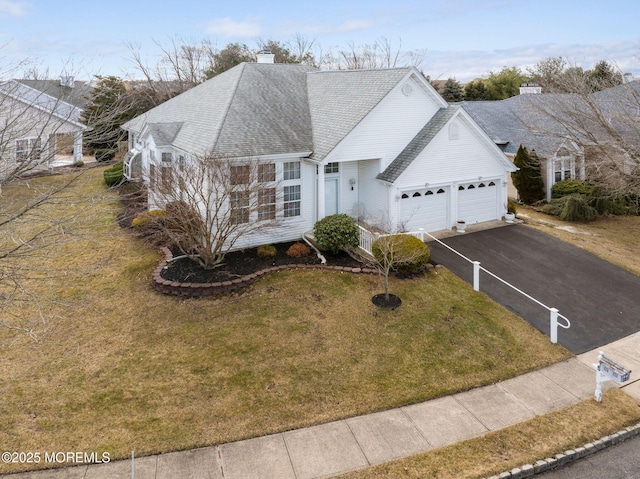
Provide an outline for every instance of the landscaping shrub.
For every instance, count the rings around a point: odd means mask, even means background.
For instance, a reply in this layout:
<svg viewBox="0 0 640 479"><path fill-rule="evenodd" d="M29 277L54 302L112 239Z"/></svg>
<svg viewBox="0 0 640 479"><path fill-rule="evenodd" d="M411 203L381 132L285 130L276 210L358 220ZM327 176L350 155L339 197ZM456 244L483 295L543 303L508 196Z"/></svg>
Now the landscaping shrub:
<svg viewBox="0 0 640 479"><path fill-rule="evenodd" d="M568 179L559 181L554 184L551 189L551 193L552 199L560 198L574 194L578 194L590 196L594 193L594 187L585 181L578 179Z"/></svg>
<svg viewBox="0 0 640 479"><path fill-rule="evenodd" d="M507 205L507 213L516 215L515 214L517 213L517 203L514 201L510 199L509 198Z"/></svg>
<svg viewBox="0 0 640 479"><path fill-rule="evenodd" d="M590 199L583 195L575 193L561 198L552 199L550 203L541 208L543 212L558 216L561 220L568 221L574 221L585 222L594 220L597 215L596 209L590 205Z"/></svg>
<svg viewBox="0 0 640 479"><path fill-rule="evenodd" d="M275 257L277 253L277 250L275 246L271 245L262 245L257 248L257 256L261 258L268 258Z"/></svg>
<svg viewBox="0 0 640 479"><path fill-rule="evenodd" d="M337 214L326 217L315 223L313 232L321 250L329 250L336 253L343 249L347 250L352 248L356 248L359 244L359 232L354 219L345 214Z"/></svg>
<svg viewBox="0 0 640 479"><path fill-rule="evenodd" d="M375 241L372 246L372 252L376 261L381 264L383 268L387 267L391 270L403 274L409 274L414 273L421 269L430 260L430 251L427 245L419 239L411 235L405 234L397 234L399 235L384 236Z"/></svg>
<svg viewBox="0 0 640 479"><path fill-rule="evenodd" d="M111 149L97 149L93 152L97 162L106 162L112 160L115 156L116 151Z"/></svg>
<svg viewBox="0 0 640 479"><path fill-rule="evenodd" d="M287 255L291 257L299 258L307 256L311 253L311 249L308 245L303 243L297 242L290 246L286 252Z"/></svg>
<svg viewBox="0 0 640 479"><path fill-rule="evenodd" d="M106 185L110 187L120 184L124 181L123 167L123 162L119 161L109 168L105 169L103 175Z"/></svg>
<svg viewBox="0 0 640 479"><path fill-rule="evenodd" d="M540 161L534 149L530 152L524 147L521 144L514 159L514 165L520 168L516 171L511 173L513 184L517 190L521 201L527 204L533 204L545 198L544 185L542 178Z"/></svg>

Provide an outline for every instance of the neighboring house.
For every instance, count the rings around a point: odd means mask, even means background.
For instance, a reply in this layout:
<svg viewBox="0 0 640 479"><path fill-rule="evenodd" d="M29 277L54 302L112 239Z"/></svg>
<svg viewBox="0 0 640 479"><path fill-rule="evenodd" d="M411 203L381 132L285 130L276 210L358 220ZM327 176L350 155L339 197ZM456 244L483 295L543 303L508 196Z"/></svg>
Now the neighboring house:
<svg viewBox="0 0 640 479"><path fill-rule="evenodd" d="M525 146L529 151L534 150L540 159L547 200L551 199L551 188L556 182L571 178L585 178L586 169L596 164L599 170L606 161L615 161L622 170L626 169L624 152L619 147L620 141L637 142L640 129L639 103L640 83L637 81L592 94L586 98L575 94L541 94L540 88L530 84L523 85L520 95L499 101L465 101L460 104L512 161L520 145ZM516 196L516 192L510 184L509 196ZM636 124L631 127L634 115ZM598 156L608 156L605 161ZM608 128L602 127L606 121Z"/></svg>
<svg viewBox="0 0 640 479"><path fill-rule="evenodd" d="M295 240L312 229L315 222L328 215L345 213L386 231L415 231L422 227L426 232L449 229L460 219L470 224L499 219L505 214L507 199L507 173L516 169L493 142L462 108L448 105L415 67L384 70L320 71L305 65L264 63L260 58L258 63L243 63L129 121L122 127L128 131L130 152L124 162L127 176L142 176L148 181L150 172L174 168L191 157L211 154L274 165L284 206L279 231L245 237L235 247ZM149 208L162 207L162 194L151 187L149 198Z"/></svg>
<svg viewBox="0 0 640 479"><path fill-rule="evenodd" d="M87 127L80 122L81 109L14 80L0 82L0 177L4 180L34 169L49 168L56 159L61 147L61 139L71 136L71 152L74 164L82 161L82 150L83 132Z"/></svg>
<svg viewBox="0 0 640 479"><path fill-rule="evenodd" d="M20 83L78 108L84 109L90 100L93 89L92 82L77 80L72 76L61 76L59 80L47 79L21 79L15 80Z"/></svg>

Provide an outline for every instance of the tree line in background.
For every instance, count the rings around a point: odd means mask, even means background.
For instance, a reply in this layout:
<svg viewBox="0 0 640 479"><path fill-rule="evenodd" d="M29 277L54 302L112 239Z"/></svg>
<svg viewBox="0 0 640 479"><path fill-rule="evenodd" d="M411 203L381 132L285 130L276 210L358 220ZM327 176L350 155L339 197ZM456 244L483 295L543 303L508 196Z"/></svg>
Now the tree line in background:
<svg viewBox="0 0 640 479"><path fill-rule="evenodd" d="M599 61L592 69L585 70L581 67L572 65L562 57L552 57L540 61L524 71L517 67L505 67L498 72L489 72L488 77L475 79L463 85L454 78L449 78L445 81L434 82L441 95L449 102L493 100L503 100L519 94L519 87L526 83L534 83L542 88L543 93L591 93L622 84L624 80L623 74L612 64L604 60Z"/></svg>

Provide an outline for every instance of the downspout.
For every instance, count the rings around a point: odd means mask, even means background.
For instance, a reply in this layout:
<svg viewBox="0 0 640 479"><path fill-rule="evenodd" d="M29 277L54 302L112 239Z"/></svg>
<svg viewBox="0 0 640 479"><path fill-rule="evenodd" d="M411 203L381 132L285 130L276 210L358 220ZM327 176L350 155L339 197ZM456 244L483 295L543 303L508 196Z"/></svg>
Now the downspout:
<svg viewBox="0 0 640 479"><path fill-rule="evenodd" d="M326 264L326 259L320 252L312 242L307 238L306 234L303 234L302 237L303 241L309 245L316 253L317 257L321 260L321 264Z"/></svg>

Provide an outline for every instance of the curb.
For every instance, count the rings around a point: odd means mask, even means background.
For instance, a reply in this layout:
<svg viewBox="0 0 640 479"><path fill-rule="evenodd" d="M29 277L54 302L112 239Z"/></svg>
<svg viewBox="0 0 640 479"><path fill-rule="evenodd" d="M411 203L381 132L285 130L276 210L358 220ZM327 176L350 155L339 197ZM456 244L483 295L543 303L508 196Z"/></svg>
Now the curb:
<svg viewBox="0 0 640 479"><path fill-rule="evenodd" d="M191 297L210 297L230 292L249 285L265 275L274 272L290 269L320 269L354 273L359 274L377 274L378 270L370 268L332 266L319 264L315 265L300 264L282 265L269 268L228 281L212 283L184 283L167 280L160 275L167 265L168 261L173 258L172 252L166 247L162 247L161 250L165 257L155 269L152 276L152 285L155 290L168 295Z"/></svg>
<svg viewBox="0 0 640 479"><path fill-rule="evenodd" d="M640 435L640 422L634 426L628 427L616 433L604 437L580 447L557 454L554 457L536 461L535 465L527 464L501 473L497 475L491 476L485 479L504 479L508 478L515 479L527 478L565 465L595 453L606 448L617 444L632 437Z"/></svg>

